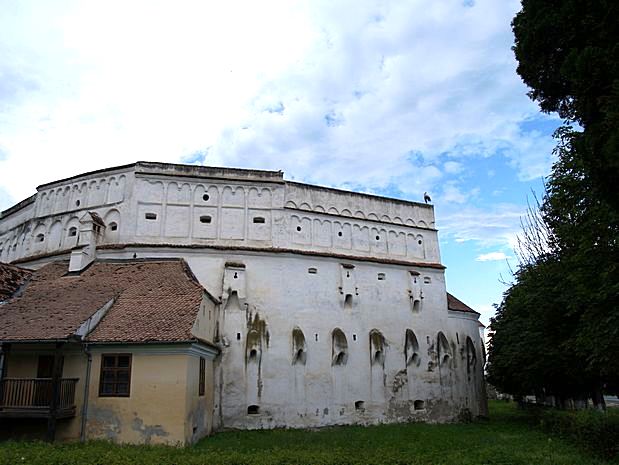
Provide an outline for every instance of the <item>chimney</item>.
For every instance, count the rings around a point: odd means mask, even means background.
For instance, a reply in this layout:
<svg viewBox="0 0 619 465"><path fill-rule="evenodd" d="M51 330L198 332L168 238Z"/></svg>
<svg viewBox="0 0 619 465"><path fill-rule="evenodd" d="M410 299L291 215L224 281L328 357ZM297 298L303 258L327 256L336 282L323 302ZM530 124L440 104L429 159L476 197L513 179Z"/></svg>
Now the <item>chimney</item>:
<svg viewBox="0 0 619 465"><path fill-rule="evenodd" d="M98 214L94 212L87 212L79 221L80 225L77 245L71 253L69 268L69 272L73 272L78 273L84 269L94 261L96 257L96 246L103 236L106 225Z"/></svg>

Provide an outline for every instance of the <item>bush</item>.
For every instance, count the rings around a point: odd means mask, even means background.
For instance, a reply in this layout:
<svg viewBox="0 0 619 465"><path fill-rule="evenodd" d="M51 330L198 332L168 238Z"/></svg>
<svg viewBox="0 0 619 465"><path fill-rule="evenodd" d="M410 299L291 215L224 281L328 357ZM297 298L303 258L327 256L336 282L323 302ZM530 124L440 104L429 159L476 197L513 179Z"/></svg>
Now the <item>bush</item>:
<svg viewBox="0 0 619 465"><path fill-rule="evenodd" d="M551 408L545 408L534 411L542 428L549 433L554 434L573 441L595 454L608 459L613 459L619 455L619 411L609 409L606 413L595 410L564 411Z"/></svg>

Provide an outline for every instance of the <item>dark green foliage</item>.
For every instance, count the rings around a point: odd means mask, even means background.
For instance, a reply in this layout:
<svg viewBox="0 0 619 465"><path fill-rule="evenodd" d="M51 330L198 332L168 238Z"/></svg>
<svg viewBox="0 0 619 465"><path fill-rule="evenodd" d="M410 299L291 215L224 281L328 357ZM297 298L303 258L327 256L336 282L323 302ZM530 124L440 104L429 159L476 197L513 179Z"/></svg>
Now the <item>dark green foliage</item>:
<svg viewBox="0 0 619 465"><path fill-rule="evenodd" d="M508 289L491 325L493 332L489 354L489 381L500 390L520 396L530 394L555 396L558 406L566 399L599 399L602 391L615 392L619 383L619 214L602 197L585 171L582 162L572 148L573 133L566 127L557 132L560 143L557 149L558 159L548 180L547 191L539 210L532 210L524 232L524 243L521 249L521 263L515 273L515 284Z"/></svg>
<svg viewBox="0 0 619 465"><path fill-rule="evenodd" d="M522 0L522 9L515 17L512 24L515 37L514 52L519 63L518 72L524 81L531 89L529 96L538 102L543 112L557 112L564 120L576 123L584 129L575 141L588 173L600 188L603 195L615 208L619 208L619 198L615 184L619 176L619 22L619 2L612 0Z"/></svg>
<svg viewBox="0 0 619 465"><path fill-rule="evenodd" d="M558 438L552 439L538 429L532 427L532 417L525 412L518 411L513 403L494 401L490 405L490 420L463 424L435 425L424 424L386 425L371 427L343 427L327 428L314 431L289 430L226 432L204 439L193 447L181 448L158 446L118 446L102 442L93 442L85 444L49 444L38 442L0 442L0 465L17 464L41 465L150 464L378 464L447 465L601 465L609 463Z"/></svg>
<svg viewBox="0 0 619 465"><path fill-rule="evenodd" d="M619 2L583 0L522 0L522 10L514 19L515 53L519 63L518 72L532 89L529 94L545 112L557 112L567 123L555 133L557 159L547 180L547 191L541 203L531 209L525 222L519 253L521 261L515 273L515 283L508 289L491 325L494 332L489 352L489 379L499 390L517 395L534 394L544 397L553 396L556 404L562 406L567 399L579 400L591 398L597 403L602 401L601 394L619 390L619 196L617 186L619 177ZM576 122L582 131L573 130L569 122Z"/></svg>

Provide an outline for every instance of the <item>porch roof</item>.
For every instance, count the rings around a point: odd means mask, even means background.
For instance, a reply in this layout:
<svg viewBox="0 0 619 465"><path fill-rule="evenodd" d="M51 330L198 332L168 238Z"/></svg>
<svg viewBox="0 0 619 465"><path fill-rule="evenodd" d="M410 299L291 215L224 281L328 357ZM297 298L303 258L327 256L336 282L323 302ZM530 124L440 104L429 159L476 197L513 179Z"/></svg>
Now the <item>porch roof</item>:
<svg viewBox="0 0 619 465"><path fill-rule="evenodd" d="M49 264L34 272L30 280L21 293L0 306L0 341L45 341L74 339L81 325L105 307L102 318L85 339L94 342L175 342L196 339L190 334L205 293L183 259L167 260L134 260L118 262L97 261L78 275L68 274L68 262L57 262Z"/></svg>

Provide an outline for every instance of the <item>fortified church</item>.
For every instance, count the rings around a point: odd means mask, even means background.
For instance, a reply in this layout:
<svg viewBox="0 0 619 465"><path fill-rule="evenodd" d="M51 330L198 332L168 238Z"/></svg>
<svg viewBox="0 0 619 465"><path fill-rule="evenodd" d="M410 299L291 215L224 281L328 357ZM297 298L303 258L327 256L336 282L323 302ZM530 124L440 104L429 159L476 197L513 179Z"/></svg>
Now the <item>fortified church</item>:
<svg viewBox="0 0 619 465"><path fill-rule="evenodd" d="M432 205L423 204L287 181L280 172L140 162L84 174L39 186L35 195L0 213L0 432L72 440L104 439L138 443L190 443L212 432L229 428L244 429L419 421L441 422L487 414L483 375L484 356L477 313L447 293Z"/></svg>

